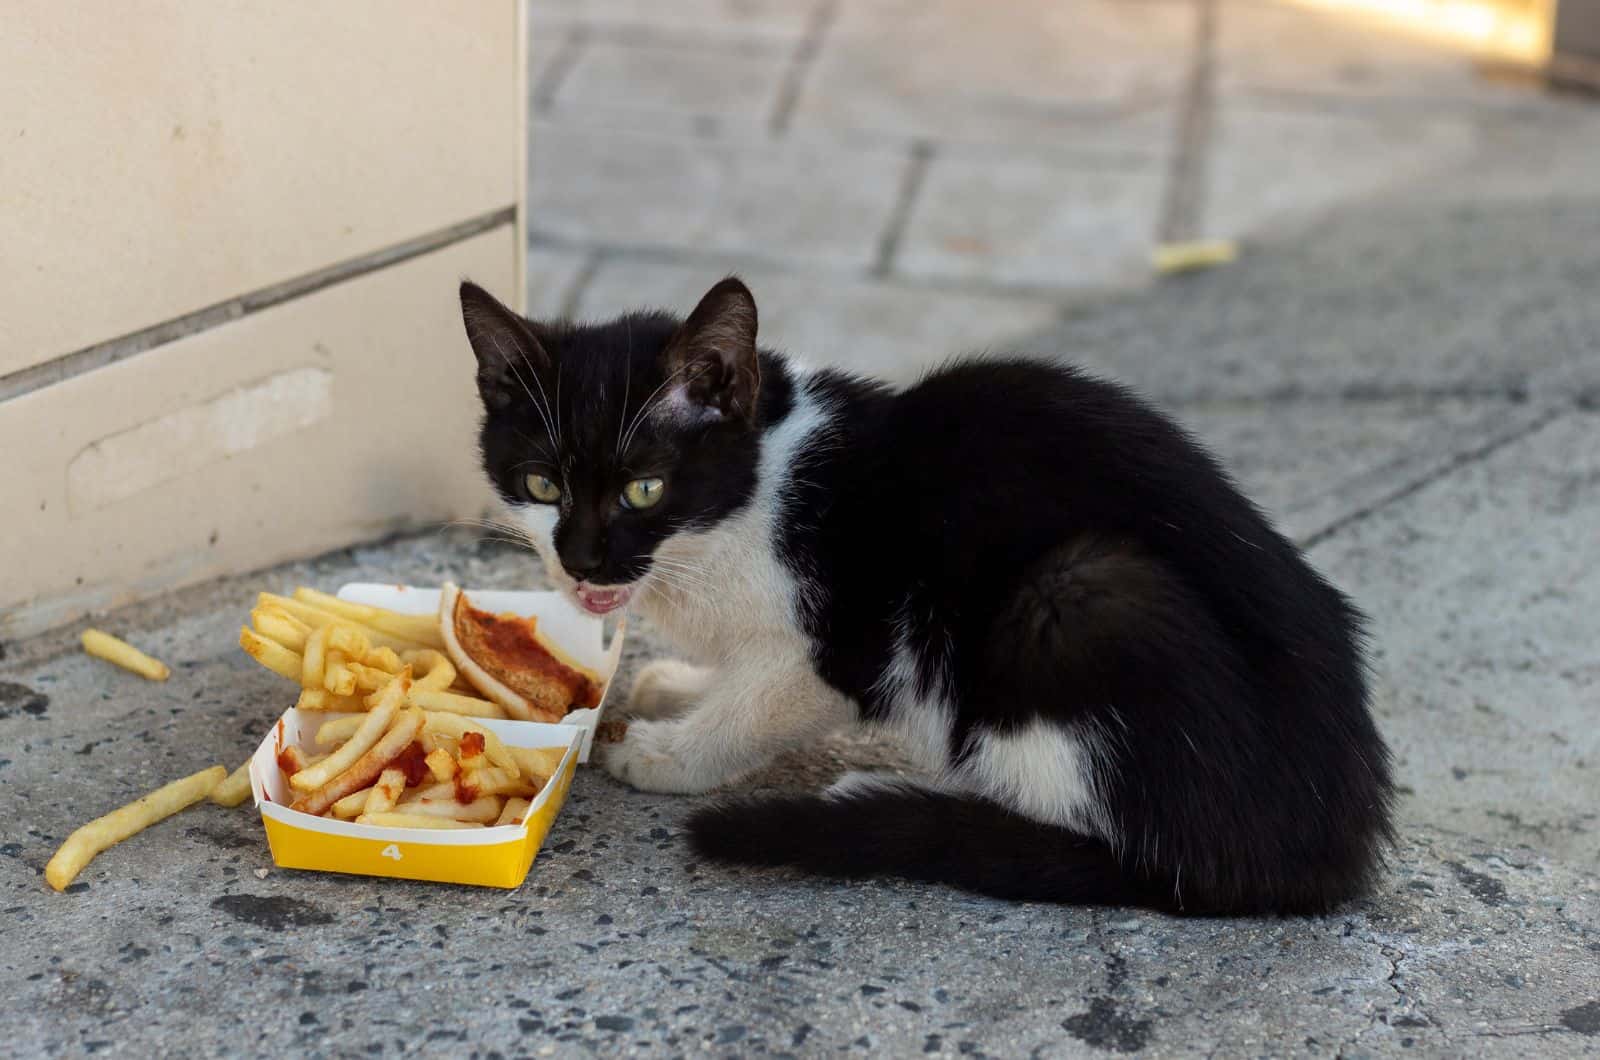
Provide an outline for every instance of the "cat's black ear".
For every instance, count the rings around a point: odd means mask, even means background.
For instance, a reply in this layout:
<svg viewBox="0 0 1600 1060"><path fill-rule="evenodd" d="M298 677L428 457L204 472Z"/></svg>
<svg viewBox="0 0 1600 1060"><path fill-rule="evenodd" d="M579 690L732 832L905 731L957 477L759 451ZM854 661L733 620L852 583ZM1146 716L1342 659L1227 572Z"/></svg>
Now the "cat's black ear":
<svg viewBox="0 0 1600 1060"><path fill-rule="evenodd" d="M663 355L667 373L681 373L685 394L692 403L725 417L753 421L760 380L756 345L757 311L753 296L744 283L732 276L711 287L668 344Z"/></svg>
<svg viewBox="0 0 1600 1060"><path fill-rule="evenodd" d="M460 298L466 333L478 363L477 381L486 408L505 408L519 395L527 393L533 382L525 377L531 372L538 373L549 369L550 359L527 321L505 306L482 288L469 281L461 283Z"/></svg>

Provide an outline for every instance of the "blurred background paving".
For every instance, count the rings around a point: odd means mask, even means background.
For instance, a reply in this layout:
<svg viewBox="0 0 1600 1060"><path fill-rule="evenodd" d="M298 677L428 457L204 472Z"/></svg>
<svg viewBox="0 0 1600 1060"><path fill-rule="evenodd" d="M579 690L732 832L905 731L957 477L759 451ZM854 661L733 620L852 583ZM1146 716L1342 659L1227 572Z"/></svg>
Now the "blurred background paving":
<svg viewBox="0 0 1600 1060"><path fill-rule="evenodd" d="M531 245L533 313L597 315L648 303L684 309L717 277L737 269L756 290L766 340L809 357L906 379L947 355L980 348L1062 356L1139 386L1217 447L1249 490L1372 617L1377 712L1398 758L1401 841L1378 893L1333 917L1302 920L1182 921L1139 912L1005 904L911 884L842 885L695 866L678 831L691 800L639 795L587 768L522 890L504 893L272 871L255 816L205 806L100 857L71 896L49 894L38 873L57 842L86 815L216 759L233 764L288 700L283 683L245 660L233 642L254 590L377 578L518 588L540 582L533 559L463 530L404 537L189 591L118 613L110 623L175 666L168 686L147 685L76 654L72 630L5 647L0 686L0 880L9 959L0 976L0 1039L29 1052L201 1055L291 1049L309 1055L1097 1055L1592 1056L1600 1047L1600 287L1600 104L1538 93L1453 52L1331 14L1239 0L1022 3L542 0L535 4ZM892 745L855 736L785 761L746 786L816 785L848 766L898 764ZM1237 266L1154 282L1147 261L1158 240L1241 238ZM624 673L665 649L638 623Z"/></svg>

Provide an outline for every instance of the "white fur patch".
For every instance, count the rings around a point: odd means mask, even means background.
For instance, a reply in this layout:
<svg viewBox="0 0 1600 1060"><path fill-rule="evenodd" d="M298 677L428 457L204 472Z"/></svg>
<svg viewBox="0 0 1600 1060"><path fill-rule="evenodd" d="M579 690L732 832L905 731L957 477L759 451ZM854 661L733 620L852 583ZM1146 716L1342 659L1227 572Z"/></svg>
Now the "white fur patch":
<svg viewBox="0 0 1600 1060"><path fill-rule="evenodd" d="M645 790L686 792L707 791L761 765L783 750L812 742L852 717L852 704L818 677L801 623L810 586L781 561L773 545L795 462L818 431L825 430L831 413L798 382L796 403L785 420L763 435L754 494L745 509L708 530L677 533L659 544L652 568L636 598L641 612L696 662L715 671L695 705L682 717L635 723L620 743L605 747L604 765L613 775Z"/></svg>
<svg viewBox="0 0 1600 1060"><path fill-rule="evenodd" d="M922 767L942 774L949 766L949 739L955 713L948 700L945 666L937 665L936 679L926 695L919 692L919 658L913 647L908 599L896 612L890 659L871 691L885 707L883 725L896 734L908 752Z"/></svg>
<svg viewBox="0 0 1600 1060"><path fill-rule="evenodd" d="M969 753L957 773L978 792L1030 818L1102 838L1116 847L1121 839L1097 789L1096 770L1103 767L1104 757L1096 739L1080 726L1066 727L1038 719L1009 733L1001 734L979 730L972 738Z"/></svg>
<svg viewBox="0 0 1600 1060"><path fill-rule="evenodd" d="M562 568L552 537L560 514L558 507L552 504L527 504L517 506L512 509L513 516L522 527L532 542L553 584L563 589L570 589L574 582Z"/></svg>
<svg viewBox="0 0 1600 1060"><path fill-rule="evenodd" d="M755 492L744 510L708 530L680 532L664 540L656 549L657 570L647 577L638 600L641 611L702 664L724 663L729 650L760 633L784 639L799 638L808 587L780 560L773 546L778 519L792 483L791 469L810 439L826 426L832 414L797 380L795 405L785 419L762 436Z"/></svg>

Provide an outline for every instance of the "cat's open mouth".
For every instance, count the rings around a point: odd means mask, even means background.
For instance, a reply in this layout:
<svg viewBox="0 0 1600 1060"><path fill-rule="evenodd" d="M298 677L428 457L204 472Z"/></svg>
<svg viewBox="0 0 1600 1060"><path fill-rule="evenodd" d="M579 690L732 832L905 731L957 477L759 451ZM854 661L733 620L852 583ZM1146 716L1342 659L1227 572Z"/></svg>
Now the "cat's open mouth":
<svg viewBox="0 0 1600 1060"><path fill-rule="evenodd" d="M633 592L630 587L607 587L603 588L580 583L575 586L573 591L580 605L587 611L595 615L602 615L618 609L625 605Z"/></svg>

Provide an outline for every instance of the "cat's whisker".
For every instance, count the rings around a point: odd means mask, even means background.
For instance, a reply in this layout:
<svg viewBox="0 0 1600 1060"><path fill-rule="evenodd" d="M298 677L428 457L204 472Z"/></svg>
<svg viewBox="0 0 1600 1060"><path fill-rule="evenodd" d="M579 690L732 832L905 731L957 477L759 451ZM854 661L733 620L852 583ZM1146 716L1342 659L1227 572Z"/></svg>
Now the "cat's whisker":
<svg viewBox="0 0 1600 1060"><path fill-rule="evenodd" d="M631 390L632 338L631 319L626 322L625 385L624 399L618 415L619 426L613 459L620 460L625 421L626 409Z"/></svg>

